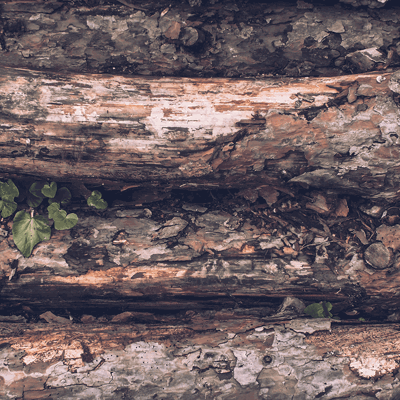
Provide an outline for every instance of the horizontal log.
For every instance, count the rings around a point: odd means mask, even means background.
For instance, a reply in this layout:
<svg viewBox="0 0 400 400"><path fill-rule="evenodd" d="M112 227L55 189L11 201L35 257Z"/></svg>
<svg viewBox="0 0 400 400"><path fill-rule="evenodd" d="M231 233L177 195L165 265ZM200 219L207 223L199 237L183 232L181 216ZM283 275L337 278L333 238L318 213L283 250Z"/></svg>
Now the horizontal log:
<svg viewBox="0 0 400 400"><path fill-rule="evenodd" d="M357 241L359 236L347 234L343 198L336 203L329 201L330 218L316 218L315 210L324 203L322 196L315 194L315 201L309 201L307 210L287 201L272 209L218 203L219 208L229 208L233 211L210 210L204 205L185 203L182 207L173 206L177 200L131 209L127 203L108 210L102 217L87 211L73 230L56 232L50 241L39 244L30 258L24 260L15 248L10 235L11 222L3 221L0 249L0 263L2 270L0 320L0 396L5 399L38 399L49 397L60 399L96 397L103 399L146 398L166 395L186 399L195 394L199 398L274 399L278 396L316 398L350 398L374 391L393 399L400 390L397 376L400 339L397 324L387 323L399 319L399 277L398 260L389 268L373 268L363 260L364 246ZM322 300L332 301L332 312L354 315L350 321L298 318L305 304ZM381 241L392 252L398 251L400 226L382 226L376 228L378 237L368 235L362 240L374 244ZM385 325L374 324L372 320L386 317ZM356 321L360 315L371 322ZM289 222L302 220L302 225Z"/></svg>
<svg viewBox="0 0 400 400"><path fill-rule="evenodd" d="M125 203L101 214L87 212L72 231L54 233L51 241L38 244L32 257L23 259L13 244L9 219L1 220L0 241L0 322L0 338L0 397L8 399L73 398L125 399L172 398L256 399L297 398L359 398L361 393L394 400L399 393L398 370L399 335L393 324L350 326L328 320L289 319L303 314L306 303L331 300L335 316L399 321L398 225L394 214L383 220L361 219L348 226L346 197L327 199L320 193L306 192L310 199L303 209L299 195L271 209L262 204L241 207L236 204L211 210L191 203L181 208L164 203L140 209ZM141 3L139 11L126 0L123 6L71 7L66 2L7 1L2 5L0 27L3 66L0 71L0 177L29 177L100 184L126 189L138 186L156 186L165 192L172 188L244 188L240 194L254 203L258 195L275 205L279 192L293 195L295 185L322 187L338 192L394 200L398 198L398 76L386 67L398 65L396 14L385 9L369 15L297 2L297 8L257 5L237 18L235 6L209 5L205 19L191 7ZM236 80L228 79L122 77L62 74L9 69L4 66L64 71L244 77L259 74L334 76L329 78ZM380 72L344 76L343 71L358 72L375 70ZM311 210L331 219L316 218ZM367 1L371 7L383 2ZM263 14L262 22L251 20Z"/></svg>
<svg viewBox="0 0 400 400"><path fill-rule="evenodd" d="M18 69L0 68L0 155L2 175L45 177L49 179L105 183L109 180L119 180L124 185L163 185L167 188L259 187L265 185L282 186L288 183L334 188L343 192L390 199L396 198L399 187L399 137L397 95L389 89L392 73L374 73L325 78L312 78L249 80L187 78L152 78L93 75L63 75Z"/></svg>
<svg viewBox="0 0 400 400"><path fill-rule="evenodd" d="M191 324L159 326L104 324L0 324L0 351L2 363L0 367L0 395L2 399L23 399L28 400L48 398L66 399L77 398L97 398L102 400L163 398L190 399L248 399L335 398L360 399L360 393L379 393L380 398L395 399L400 389L396 373L399 367L397 355L400 350L400 335L396 325L342 326L326 320L293 320L277 325L264 323L257 319L228 320L216 317L194 319Z"/></svg>
<svg viewBox="0 0 400 400"><path fill-rule="evenodd" d="M387 7L366 12L364 7L369 3L382 6L384 0L341 0L364 6L360 10L338 4L331 6L317 1L272 3L217 2L213 4L196 0L194 8L189 2L145 0L139 2L127 0L106 4L102 1L2 1L2 12L0 46L2 65L13 67L92 73L120 73L142 75L204 77L253 77L258 75L301 76L328 76L364 72L389 66L399 67L398 5L395 0Z"/></svg>
<svg viewBox="0 0 400 400"><path fill-rule="evenodd" d="M78 224L70 231L55 231L50 240L36 245L30 258L24 258L15 246L11 233L12 221L3 224L0 246L0 263L2 267L1 308L3 314L15 309L18 314L23 313L22 305L28 305L35 316L50 309L56 312L68 310L79 317L84 313L99 315L124 311L144 313L132 317L163 321L165 311L178 315L187 310L217 309L230 307L249 308L261 318L276 320L283 298L296 297L306 305L323 300L334 304L333 313L347 318L345 312L371 320L396 318L400 304L398 259L393 255L398 249L399 226L375 225L369 218L350 229L346 228L349 218L335 216L335 205L331 203L332 211L330 222L323 222L310 207L316 207L317 203L309 202L306 209L293 202L291 208L280 207L276 211L256 207L240 209L233 205L237 212L197 210L195 206L185 206L189 211L176 206L155 204L149 208L130 209L127 205L110 209L101 217L89 211L84 216L80 210ZM365 234L366 227L378 235ZM367 246L372 255L365 255Z"/></svg>

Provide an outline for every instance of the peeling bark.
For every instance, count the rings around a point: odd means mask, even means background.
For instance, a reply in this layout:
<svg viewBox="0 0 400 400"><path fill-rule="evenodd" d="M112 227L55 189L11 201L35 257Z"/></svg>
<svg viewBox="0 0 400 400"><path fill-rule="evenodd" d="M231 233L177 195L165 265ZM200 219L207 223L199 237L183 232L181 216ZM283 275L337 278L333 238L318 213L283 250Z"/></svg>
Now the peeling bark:
<svg viewBox="0 0 400 400"><path fill-rule="evenodd" d="M191 0L187 3L79 0L56 1L3 1L0 12L0 178L39 178L98 185L118 190L120 196L106 212L92 212L74 202L68 209L79 214L79 224L72 230L55 232L50 241L37 244L30 258L23 258L12 241L12 218L0 220L0 398L16 400L41 399L239 399L304 400L310 399L395 400L400 394L398 329L400 298L400 212L396 207L399 189L399 112L400 76L394 71L400 64L399 6L387 7L384 0L339 0L362 8L317 5L300 0L295 4L236 4ZM217 187L233 189L234 201L195 204L172 199L171 189L212 189ZM322 300L331 302L335 319L305 319L305 306ZM350 197L354 194L381 202L370 204ZM309 186L327 191L308 190Z"/></svg>
<svg viewBox="0 0 400 400"><path fill-rule="evenodd" d="M125 184L148 186L162 185L166 188L182 188L249 187L261 189L268 186L284 186L288 183L315 187L334 188L339 192L365 195L373 198L396 199L399 188L399 109L397 103L397 84L397 75L392 73L375 73L326 78L246 80L183 78L151 78L91 75L62 75L15 69L1 68L0 73L0 102L2 109L0 122L2 175L27 175L51 179L103 183L116 179Z"/></svg>
<svg viewBox="0 0 400 400"><path fill-rule="evenodd" d="M122 73L140 75L207 77L254 77L258 74L289 76L326 76L365 72L400 64L398 53L400 7L393 0L389 9L356 9L339 3L336 7L304 1L255 3L229 2L204 3L200 6L192 7L184 1L130 1L101 4L96 0L72 1L8 1L3 3L1 17L2 33L1 37L2 59L1 64L5 66L93 73ZM360 6L369 4L382 5L382 0L346 0Z"/></svg>
<svg viewBox="0 0 400 400"><path fill-rule="evenodd" d="M1 359L0 372L2 399L76 398L101 400L162 398L187 399L315 399L366 399L372 397L388 400L397 398L400 388L397 371L398 365L394 355L400 351L400 335L395 326L377 327L351 327L334 325L330 331L330 321L295 320L277 325L264 323L256 318L239 320L209 319L201 318L191 324L167 327L105 324L101 325L30 325L0 324ZM364 379L372 374L388 374L385 379L376 381ZM357 341L361 338L373 338L373 345L370 341L361 350ZM360 350L354 353L354 345ZM374 354L367 353L373 348Z"/></svg>

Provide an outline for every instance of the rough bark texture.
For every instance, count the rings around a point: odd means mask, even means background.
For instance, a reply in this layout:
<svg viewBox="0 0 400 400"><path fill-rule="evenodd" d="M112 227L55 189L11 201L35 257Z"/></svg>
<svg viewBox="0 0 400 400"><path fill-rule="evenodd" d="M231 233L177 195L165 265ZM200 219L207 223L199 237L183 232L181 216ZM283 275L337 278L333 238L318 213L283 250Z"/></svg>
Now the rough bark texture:
<svg viewBox="0 0 400 400"><path fill-rule="evenodd" d="M155 399L306 400L310 399L394 400L399 398L400 336L394 322L400 321L400 209L396 207L399 188L399 77L397 73L400 9L383 0L342 0L346 3L369 8L355 9L345 5L314 5L300 0L295 4L245 4L193 1L182 4L98 0L47 2L22 0L1 3L0 134L0 177L42 177L69 182L73 193L81 182L117 188L106 212L93 212L75 202L66 209L79 213L79 223L73 230L54 232L50 241L38 244L31 257L24 259L13 244L11 217L0 220L0 397L8 400L49 399ZM336 319L305 319L305 306L322 300L331 302ZM170 189L208 189L230 187L230 191L207 192L214 200L196 202L196 191L190 195ZM380 201L371 205L353 194ZM136 76L95 75L102 72ZM306 187L330 188L324 193ZM324 316L330 315L325 302Z"/></svg>
<svg viewBox="0 0 400 400"><path fill-rule="evenodd" d="M385 9L354 8L338 3L335 7L305 2L269 2L261 3L211 2L192 7L185 2L157 1L132 2L132 7L125 6L131 2L106 2L96 7L98 0L46 2L23 0L2 3L1 21L3 32L1 38L2 64L7 66L95 73L99 72L144 75L215 77L238 77L276 74L286 76L327 76L369 71L390 65L399 66L400 60L398 55L400 8L394 1ZM373 2L373 0L358 0L359 5Z"/></svg>
<svg viewBox="0 0 400 400"><path fill-rule="evenodd" d="M133 185L164 185L165 189L172 188L259 187L282 186L288 182L309 186L334 188L338 191L396 200L399 187L399 138L398 77L396 73L351 75L330 78L272 79L254 81L248 80L182 78L138 78L72 75L61 75L3 68L0 72L0 102L2 109L0 123L2 172L18 176L27 175L58 180L77 180L100 183L115 179Z"/></svg>
<svg viewBox="0 0 400 400"><path fill-rule="evenodd" d="M254 400L259 399L342 399L365 400L370 399L395 400L399 393L398 364L395 360L400 349L400 335L396 326L360 327L334 326L330 332L330 321L295 320L278 325L266 324L255 318L228 320L221 318L201 319L188 326L184 325L163 327L155 326L106 324L102 325L28 325L2 324L0 328L2 384L0 390L2 399L76 399L117 400L180 399L185 400L216 399ZM377 381L364 378L379 377L388 373L386 377Z"/></svg>
<svg viewBox="0 0 400 400"><path fill-rule="evenodd" d="M111 179L139 185L191 188L285 185L287 181L395 200L398 189L398 117L397 96L387 89L390 74L342 75L397 67L400 63L398 55L400 8L395 5L380 9L356 9L339 3L334 6L299 1L282 5L271 3L252 4L228 3L202 4L201 0L184 3L142 2L134 5L125 0L121 2L85 1L46 2L36 1L7 1L1 7L1 27L2 66L74 72L135 74L136 78L40 74L27 71L1 70L1 151L2 172L62 179L69 178L101 183ZM271 80L247 81L137 78L137 75L150 75L204 77L275 77ZM321 80L282 80L283 76L320 76ZM350 1L354 5L383 6L385 1Z"/></svg>
<svg viewBox="0 0 400 400"><path fill-rule="evenodd" d="M232 306L239 304L257 305L262 316L274 315L281 300L288 295L305 300L322 299L338 303L337 311L357 309L371 319L396 312L400 304L398 290L400 275L397 259L379 269L365 263L362 254L365 246L361 245L356 235L341 226L348 218L331 216L330 229L324 221L318 222L314 212L308 212L293 203L290 210L277 214L270 209L261 211L254 207L237 207L236 212L216 211L197 212L175 207L162 206L162 216L156 203L151 209L111 209L101 217L94 215L80 218L77 226L71 230L55 232L50 241L37 245L31 257L25 259L16 248L9 233L12 222L4 226L4 237L0 244L3 275L2 300L10 306L14 302L28 303L39 308L48 307L45 300L51 300L51 306L60 309L67 308L77 313L84 306L100 314L102 308L111 309L120 305L125 310L166 310L175 311L206 307L216 308L220 304ZM383 224L378 229L387 239L369 235L368 245L382 239L391 253L398 251L400 233L397 225L391 228ZM17 274L11 280L7 279L17 267ZM295 218L293 223L283 222L291 218Z"/></svg>
<svg viewBox="0 0 400 400"><path fill-rule="evenodd" d="M320 194L306 193L305 198L311 200L297 203L290 196L276 204L275 210L264 204L235 204L238 200L225 204L224 209L213 210L195 204L185 203L175 207L176 200L151 205L147 208L129 209L129 204L122 204L109 210L101 216L88 212L86 216L79 213L79 224L70 231L55 231L50 241L37 245L31 257L24 259L14 245L11 232L12 221L3 223L1 244L2 290L3 312L21 313L20 304L28 304L35 309L35 318L50 307L55 310L68 310L79 317L89 311L97 315L118 313L122 311L155 313L162 320L162 310L177 314L176 319L186 310L205 309L217 310L221 307L252 307L254 313L261 317L274 319L284 297L295 297L307 303L322 299L334 303L333 313L344 316L346 312L372 320L380 319L397 320L400 301L398 289L400 277L398 251L400 247L400 226L394 224L395 220L356 216L355 204L350 218L346 199L337 199L329 204Z"/></svg>
<svg viewBox="0 0 400 400"><path fill-rule="evenodd" d="M147 399L155 395L164 399L249 399L314 399L316 395L323 399L376 394L377 399L394 399L398 384L398 333L394 327L372 326L373 320L399 321L398 279L400 275L396 256L383 270L365 263L362 254L365 246L380 243L392 254L399 250L400 225L387 226L384 219L356 219L360 226L373 231L378 223L377 236L368 234L368 240L362 229L346 229L348 208L344 198L328 205L320 194L305 193L309 202L301 206L288 198L273 210L265 204L224 204L236 211L210 210L198 204L183 203L181 207L172 206L177 200L155 203L146 208L130 209L126 203L103 214L80 216L79 225L72 230L55 233L50 241L38 245L30 258L24 259L15 248L9 234L11 222L3 226L0 246L2 271L1 341L4 345L0 377L4 382L4 399L85 398L106 399L110 398ZM316 329L330 329L328 320L289 320L303 315L305 305L319 300L332 301L335 315L356 325L359 315L370 321L359 327L337 327L330 333L309 335ZM319 213L331 215L329 219L316 217ZM50 325L41 325L38 321L47 321Z"/></svg>

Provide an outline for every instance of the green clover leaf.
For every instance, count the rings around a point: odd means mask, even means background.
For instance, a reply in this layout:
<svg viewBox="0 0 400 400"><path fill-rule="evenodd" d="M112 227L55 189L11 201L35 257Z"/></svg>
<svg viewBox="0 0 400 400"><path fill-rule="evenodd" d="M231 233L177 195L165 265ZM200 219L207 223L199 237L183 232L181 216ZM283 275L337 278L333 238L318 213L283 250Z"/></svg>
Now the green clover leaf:
<svg viewBox="0 0 400 400"><path fill-rule="evenodd" d="M17 203L13 201L3 200L1 200L0 203L1 216L4 218L6 218L10 216L16 211L17 207Z"/></svg>
<svg viewBox="0 0 400 400"><path fill-rule="evenodd" d="M330 317L330 319L333 315L329 312L332 308L332 304L329 302L323 301L325 302L318 303L314 303L308 306L304 309L304 312L314 318L326 318ZM329 314L327 316L324 310L324 305Z"/></svg>
<svg viewBox="0 0 400 400"><path fill-rule="evenodd" d="M46 218L40 215L32 216L28 213L22 210L22 211L17 212L14 218L12 230L13 234L13 240L17 247L26 258L30 256L35 245L43 241L50 239L51 229Z"/></svg>
<svg viewBox="0 0 400 400"><path fill-rule="evenodd" d="M27 202L29 206L34 208L39 206L45 197L42 192L42 188L46 185L46 182L42 181L43 182L35 182L30 186L27 198Z"/></svg>
<svg viewBox="0 0 400 400"><path fill-rule="evenodd" d="M95 190L96 191L92 191L92 193L87 200L87 203L89 206L93 206L97 209L99 209L103 210L107 208L108 204L105 200L102 199L102 195L99 191Z"/></svg>
<svg viewBox="0 0 400 400"><path fill-rule="evenodd" d="M7 183L0 182L0 195L1 199L0 204L1 216L4 218L11 216L15 211L17 207L17 203L14 200L14 198L19 196L19 191L10 178Z"/></svg>
<svg viewBox="0 0 400 400"><path fill-rule="evenodd" d="M78 221L78 216L73 213L67 215L66 211L58 209L61 207L58 203L53 203L47 207L47 209L49 214L49 218L54 220L54 226L56 230L61 230L70 229L76 225Z"/></svg>
<svg viewBox="0 0 400 400"><path fill-rule="evenodd" d="M3 200L7 200L12 201L14 198L19 196L19 191L18 189L12 181L11 179L8 179L7 183L0 182L0 196Z"/></svg>
<svg viewBox="0 0 400 400"><path fill-rule="evenodd" d="M45 196L49 198L54 198L55 194L56 196L57 188L57 184L54 182L49 183L51 184L46 183L41 190L41 193Z"/></svg>
<svg viewBox="0 0 400 400"><path fill-rule="evenodd" d="M55 198L49 198L49 204L56 203L63 205L67 204L71 199L72 197L71 193L68 188L64 187L63 187L59 189L54 197Z"/></svg>

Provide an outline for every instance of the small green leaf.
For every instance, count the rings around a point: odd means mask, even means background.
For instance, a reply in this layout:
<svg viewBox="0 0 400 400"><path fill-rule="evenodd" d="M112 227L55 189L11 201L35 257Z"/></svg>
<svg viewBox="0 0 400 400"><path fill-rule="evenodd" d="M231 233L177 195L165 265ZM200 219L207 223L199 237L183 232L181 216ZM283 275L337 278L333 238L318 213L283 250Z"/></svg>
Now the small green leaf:
<svg viewBox="0 0 400 400"><path fill-rule="evenodd" d="M307 314L314 318L323 318L324 316L324 311L322 305L318 303L313 303L305 308L304 311Z"/></svg>
<svg viewBox="0 0 400 400"><path fill-rule="evenodd" d="M319 303L314 303L308 306L304 309L304 312L314 318L325 318L332 317L332 315L330 312L331 308L332 310L332 304L329 302L324 302L326 301ZM325 305L327 312L328 310L327 316L325 311L324 311L324 307Z"/></svg>
<svg viewBox="0 0 400 400"><path fill-rule="evenodd" d="M40 205L44 198L44 196L41 191L44 186L47 183L43 181L41 182L34 182L30 187L27 198L27 202L30 207L37 207Z"/></svg>
<svg viewBox="0 0 400 400"><path fill-rule="evenodd" d="M17 207L17 203L13 201L3 200L1 200L0 203L1 216L4 218L6 218L10 216L16 211Z"/></svg>
<svg viewBox="0 0 400 400"><path fill-rule="evenodd" d="M108 205L107 202L102 199L102 195L99 191L95 190L94 192L93 190L91 196L87 199L87 203L89 206L93 206L97 208L98 209L102 209L102 210L106 209Z"/></svg>
<svg viewBox="0 0 400 400"><path fill-rule="evenodd" d="M48 213L48 217L49 219L53 219L54 215L58 213L56 212L59 212L60 204L56 203L53 203L47 207Z"/></svg>
<svg viewBox="0 0 400 400"><path fill-rule="evenodd" d="M43 188L46 183L45 181L40 181L32 183L29 189L29 192L37 197L43 197L43 193L42 195L41 190Z"/></svg>
<svg viewBox="0 0 400 400"><path fill-rule="evenodd" d="M43 241L50 239L51 229L46 218L39 215L33 217L28 213L22 210L22 211L17 212L14 218L12 230L13 234L13 240L17 247L26 258L30 256L35 245Z"/></svg>
<svg viewBox="0 0 400 400"><path fill-rule="evenodd" d="M15 197L19 197L19 191L11 179L8 179L7 183L0 182L0 197L4 200L13 201Z"/></svg>
<svg viewBox="0 0 400 400"><path fill-rule="evenodd" d="M4 218L11 216L15 211L17 207L17 204L14 200L14 198L19 196L19 190L10 178L6 183L0 182L0 198L3 200L0 200L0 204L1 216Z"/></svg>
<svg viewBox="0 0 400 400"><path fill-rule="evenodd" d="M55 194L56 196L57 188L57 184L54 182L49 183L51 184L46 183L41 190L41 193L45 196L49 198L54 198Z"/></svg>
<svg viewBox="0 0 400 400"><path fill-rule="evenodd" d="M58 190L54 198L50 199L52 198L49 199L49 204L56 203L60 203L58 204L64 205L68 203L71 200L72 196L68 188L64 187L63 187L59 189Z"/></svg>
<svg viewBox="0 0 400 400"><path fill-rule="evenodd" d="M67 215L66 211L59 209L60 205L57 203L53 203L47 207L47 209L49 214L49 218L54 220L54 226L56 230L61 230L70 229L76 225L78 221L78 216L73 213Z"/></svg>

